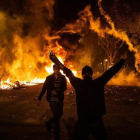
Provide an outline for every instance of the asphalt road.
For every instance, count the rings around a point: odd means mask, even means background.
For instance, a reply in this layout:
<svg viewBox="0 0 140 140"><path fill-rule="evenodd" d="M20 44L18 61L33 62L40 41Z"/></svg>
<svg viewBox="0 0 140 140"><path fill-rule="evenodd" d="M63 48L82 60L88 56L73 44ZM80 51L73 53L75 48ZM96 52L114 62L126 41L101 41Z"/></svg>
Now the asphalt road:
<svg viewBox="0 0 140 140"><path fill-rule="evenodd" d="M44 122L52 115L49 109L49 106L44 97L41 102L41 106L37 107L37 98L41 89L42 85L38 85L36 86L32 86L19 89L7 90L0 90L0 140L54 140L53 133L49 135L46 130ZM105 99L106 103L107 113L103 118L108 135L110 140L140 140L140 87L122 86L105 86ZM61 136L62 140L68 140L73 137L74 124L77 119L76 109L75 96L73 90L69 85L69 87L65 94L64 107L64 114L61 120ZM74 94L68 94L73 93ZM93 139L95 138L90 138Z"/></svg>

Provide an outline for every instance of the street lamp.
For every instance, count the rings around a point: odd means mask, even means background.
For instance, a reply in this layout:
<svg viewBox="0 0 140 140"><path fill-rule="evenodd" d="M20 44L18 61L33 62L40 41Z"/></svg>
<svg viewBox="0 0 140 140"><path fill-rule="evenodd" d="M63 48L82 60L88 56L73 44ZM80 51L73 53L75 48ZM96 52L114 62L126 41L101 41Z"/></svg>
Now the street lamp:
<svg viewBox="0 0 140 140"><path fill-rule="evenodd" d="M107 67L108 59L105 59L106 69L107 71Z"/></svg>

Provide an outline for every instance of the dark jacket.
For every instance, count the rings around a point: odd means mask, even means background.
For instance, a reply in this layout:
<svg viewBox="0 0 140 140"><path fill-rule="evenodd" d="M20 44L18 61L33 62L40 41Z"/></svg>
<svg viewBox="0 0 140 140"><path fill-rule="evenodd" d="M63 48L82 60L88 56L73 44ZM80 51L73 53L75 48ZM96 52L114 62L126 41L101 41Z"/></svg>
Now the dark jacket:
<svg viewBox="0 0 140 140"><path fill-rule="evenodd" d="M42 88L42 89L38 98L38 100L41 100L47 90L47 94L46 98L49 103L51 99L51 94L54 89L54 80L55 76L54 78L54 73L51 75L47 76ZM60 74L61 80L60 86L60 90L58 92L57 90L58 94L53 97L57 97L62 103L64 99L64 91L65 91L67 87L67 83L66 79L64 75Z"/></svg>
<svg viewBox="0 0 140 140"><path fill-rule="evenodd" d="M109 69L101 76L96 79L87 81L79 78L75 77L71 71L72 70L70 70L66 68L64 69L64 73L66 73L66 76L69 77L70 81L70 82L74 88L76 93L76 98L77 108L78 118L81 118L95 116L101 116L105 114L106 114L105 100L104 97L104 87L109 80L119 71L123 64L124 64L125 60L121 59L119 62Z"/></svg>

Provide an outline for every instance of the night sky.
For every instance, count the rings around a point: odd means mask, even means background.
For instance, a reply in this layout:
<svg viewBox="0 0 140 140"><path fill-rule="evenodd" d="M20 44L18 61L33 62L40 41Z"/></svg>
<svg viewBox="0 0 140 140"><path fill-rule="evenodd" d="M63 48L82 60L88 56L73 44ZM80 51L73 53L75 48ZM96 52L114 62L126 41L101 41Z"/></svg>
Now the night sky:
<svg viewBox="0 0 140 140"><path fill-rule="evenodd" d="M78 19L78 13L85 8L85 6L90 4L92 8L91 9L95 17L101 17L97 3L97 0L54 0L54 4L52 8L53 8L54 14L54 28L58 29L64 26L68 23L73 22L77 19ZM121 20L124 20L129 17L131 21L131 19L136 18L134 17L130 17L133 15L138 15L140 14L140 10L139 9L140 4L138 0L110 0L102 0L102 5L105 11L114 19L116 18L115 16L117 12L121 18ZM34 12L32 9L35 8L35 4L41 4L46 1L47 2L46 0L42 0L42 2L41 2L38 0L32 1L34 0L12 0L4 1L6 0L1 0L0 3L0 10L5 12L10 15L9 16L13 17L15 14L20 16L28 16ZM42 14L46 13L47 15L47 8L46 10L44 5L44 11L42 8Z"/></svg>

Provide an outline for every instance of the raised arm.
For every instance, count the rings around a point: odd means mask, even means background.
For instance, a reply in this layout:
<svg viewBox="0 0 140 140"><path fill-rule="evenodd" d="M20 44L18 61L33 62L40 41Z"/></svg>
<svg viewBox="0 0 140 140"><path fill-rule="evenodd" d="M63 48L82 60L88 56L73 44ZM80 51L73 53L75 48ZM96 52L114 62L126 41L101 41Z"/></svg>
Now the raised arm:
<svg viewBox="0 0 140 140"><path fill-rule="evenodd" d="M50 52L49 56L50 60L58 66L64 73L65 75L66 73L66 75L70 80L70 81L75 78L76 78L70 69L69 69L62 64L59 60L54 53Z"/></svg>
<svg viewBox="0 0 140 140"><path fill-rule="evenodd" d="M104 86L119 70L120 70L124 63L127 57L127 54L125 53L121 56L121 60L109 69L100 77L102 82L103 82Z"/></svg>

